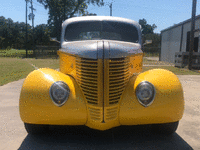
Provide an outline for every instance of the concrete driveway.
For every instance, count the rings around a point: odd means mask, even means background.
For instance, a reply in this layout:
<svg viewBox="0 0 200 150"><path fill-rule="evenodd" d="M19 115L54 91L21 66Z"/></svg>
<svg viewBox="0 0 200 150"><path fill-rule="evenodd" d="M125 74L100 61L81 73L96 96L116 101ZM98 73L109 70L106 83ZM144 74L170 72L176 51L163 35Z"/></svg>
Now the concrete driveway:
<svg viewBox="0 0 200 150"><path fill-rule="evenodd" d="M185 99L185 112L183 117L179 125L178 129L176 133L170 136L157 135L150 133L146 127L121 127L106 131L100 131L92 130L86 127L70 127L66 133L61 129L53 129L54 131L52 134L40 136L32 136L27 134L24 128L23 123L20 119L19 112L18 104L19 96L22 84L24 79L10 83L0 87L0 150L16 150L14 149L25 150L29 149L32 150L40 150L51 149L55 150L62 149L123 149L148 150L149 149L153 150L168 149L188 150L192 149L196 150L200 149L200 76L192 75L191 76L185 75L180 75L179 78L183 86L184 93Z"/></svg>

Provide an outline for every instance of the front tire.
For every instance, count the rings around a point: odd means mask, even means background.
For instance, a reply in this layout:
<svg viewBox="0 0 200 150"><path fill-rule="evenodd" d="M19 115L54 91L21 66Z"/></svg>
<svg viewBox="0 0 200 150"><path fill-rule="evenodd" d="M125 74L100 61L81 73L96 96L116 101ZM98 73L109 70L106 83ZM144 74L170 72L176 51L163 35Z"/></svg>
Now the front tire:
<svg viewBox="0 0 200 150"><path fill-rule="evenodd" d="M177 129L178 127L179 121L175 122L169 123L160 124L156 124L152 125L154 133L155 132L161 134L169 135L174 133Z"/></svg>
<svg viewBox="0 0 200 150"><path fill-rule="evenodd" d="M49 125L44 125L36 124L32 124L24 123L25 128L28 133L34 135L40 134L44 134L49 132Z"/></svg>

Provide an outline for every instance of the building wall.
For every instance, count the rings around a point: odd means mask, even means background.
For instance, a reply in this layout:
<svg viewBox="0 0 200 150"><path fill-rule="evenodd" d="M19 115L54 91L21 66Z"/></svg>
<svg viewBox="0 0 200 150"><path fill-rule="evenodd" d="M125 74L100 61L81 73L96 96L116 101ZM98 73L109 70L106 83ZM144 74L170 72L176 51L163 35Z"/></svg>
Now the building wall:
<svg viewBox="0 0 200 150"><path fill-rule="evenodd" d="M169 58L168 53L170 49L170 39L172 32L171 34L171 30L169 30L167 31L162 33L161 39L162 37L161 42L162 40L161 49L161 61L168 61L168 56Z"/></svg>
<svg viewBox="0 0 200 150"><path fill-rule="evenodd" d="M181 52L186 52L187 40L187 32L191 30L191 22L187 22L189 23L185 23L183 26L183 38Z"/></svg>
<svg viewBox="0 0 200 150"><path fill-rule="evenodd" d="M198 48L198 52L200 52L200 30L199 32L200 28L200 18L196 19L195 25L195 29L199 31L196 31L194 36L197 37L199 37Z"/></svg>
<svg viewBox="0 0 200 150"><path fill-rule="evenodd" d="M191 22L184 22L184 23L173 27L168 29L161 32L161 54L160 59L161 61L165 61L173 63L175 62L175 52L179 52L181 47L181 52L186 52L187 42L187 32L191 30ZM200 18L199 16L196 20L195 25L195 30L200 29ZM199 37L200 36L200 31L196 31L194 36L197 37ZM182 46L181 43L181 37L182 27L183 25L183 29ZM200 38L199 38L198 51L199 53L200 51Z"/></svg>
<svg viewBox="0 0 200 150"><path fill-rule="evenodd" d="M161 47L161 61L165 61L169 62L174 63L175 59L175 52L179 52L180 48L181 34L181 26L178 26L170 30L168 30L164 32L162 32L162 37L161 42L162 40Z"/></svg>

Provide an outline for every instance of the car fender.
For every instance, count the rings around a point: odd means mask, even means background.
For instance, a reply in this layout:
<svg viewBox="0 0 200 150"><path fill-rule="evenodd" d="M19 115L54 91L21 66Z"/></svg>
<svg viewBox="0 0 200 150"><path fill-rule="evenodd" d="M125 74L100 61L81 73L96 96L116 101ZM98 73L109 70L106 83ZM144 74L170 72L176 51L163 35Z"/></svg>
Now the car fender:
<svg viewBox="0 0 200 150"><path fill-rule="evenodd" d="M121 125L126 125L147 124L152 124L163 123L174 122L178 121L182 118L184 110L184 103L183 90L180 82L177 76L171 72L167 70L161 69L153 69L142 73L138 75L133 75L130 79L123 94L120 102L120 106L119 119ZM153 102L150 106L146 107L142 106L137 99L135 92L136 90L137 85L143 81L147 81L153 84L155 88L156 92L155 98Z"/></svg>
<svg viewBox="0 0 200 150"><path fill-rule="evenodd" d="M23 84L20 96L19 107L20 112L20 116L23 122L27 123L38 124L46 124L67 125L84 125L87 121L87 111L86 106L85 99L81 90L79 86L76 82L73 77L64 74L58 71L52 69L44 68L42 69L35 70L28 75ZM64 105L60 107L56 106L53 102L50 96L49 91L52 84L57 81L63 81L69 86L70 92L68 99Z"/></svg>

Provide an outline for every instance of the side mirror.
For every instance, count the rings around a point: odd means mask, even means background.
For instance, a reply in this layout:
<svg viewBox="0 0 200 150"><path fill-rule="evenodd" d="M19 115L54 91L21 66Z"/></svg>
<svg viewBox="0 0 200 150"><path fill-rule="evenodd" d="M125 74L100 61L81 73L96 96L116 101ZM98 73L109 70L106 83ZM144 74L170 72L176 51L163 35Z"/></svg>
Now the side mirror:
<svg viewBox="0 0 200 150"><path fill-rule="evenodd" d="M145 40L145 43L142 45L152 44L152 40Z"/></svg>
<svg viewBox="0 0 200 150"><path fill-rule="evenodd" d="M59 43L61 42L56 39L58 38L50 38L50 41L54 41Z"/></svg>

